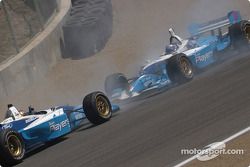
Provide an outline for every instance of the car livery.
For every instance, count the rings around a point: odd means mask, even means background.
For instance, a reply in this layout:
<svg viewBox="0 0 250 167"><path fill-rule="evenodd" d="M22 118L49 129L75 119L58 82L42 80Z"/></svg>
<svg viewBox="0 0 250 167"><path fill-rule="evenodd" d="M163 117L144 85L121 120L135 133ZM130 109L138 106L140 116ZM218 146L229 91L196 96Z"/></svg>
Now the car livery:
<svg viewBox="0 0 250 167"><path fill-rule="evenodd" d="M119 110L119 106L115 105L111 105L107 97L103 93L99 92L95 92L86 96L83 101L83 104L79 106L63 106L55 107L45 110L34 112L35 111L30 111L25 114L20 114L15 107L11 105L8 110L9 113L5 120L0 123L0 162L2 165L11 166L20 162L21 162L27 152L31 151L45 144L50 141L52 141L65 135L80 127L84 121L88 119L92 123L97 125L103 123L107 121L111 118L113 112Z"/></svg>
<svg viewBox="0 0 250 167"><path fill-rule="evenodd" d="M160 90L171 87L175 85L189 81L193 78L194 72L198 72L212 64L219 61L224 60L221 53L225 52L229 48L233 48L239 50L249 47L250 35L250 22L241 18L240 12L236 11L230 11L227 16L202 24L193 24L189 27L190 37L186 39L183 39L176 35L173 29L169 29L170 35L170 44L166 48L166 52L158 58L150 62L146 65L142 67L139 73L139 76L131 79L127 79L124 74L119 73L113 74L107 77L105 83L105 92L114 100L123 100L138 96L139 95L150 90Z"/></svg>

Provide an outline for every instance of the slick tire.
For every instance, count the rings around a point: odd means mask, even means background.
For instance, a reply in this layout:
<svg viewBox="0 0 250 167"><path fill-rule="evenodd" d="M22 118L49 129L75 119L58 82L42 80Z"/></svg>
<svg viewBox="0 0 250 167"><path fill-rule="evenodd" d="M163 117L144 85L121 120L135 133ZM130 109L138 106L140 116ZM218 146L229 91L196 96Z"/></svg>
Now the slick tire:
<svg viewBox="0 0 250 167"><path fill-rule="evenodd" d="M193 79L194 73L194 69L191 62L190 61L184 54L179 54L174 56L169 59L168 59L167 63L167 67L168 75L171 81L179 84L187 82Z"/></svg>
<svg viewBox="0 0 250 167"><path fill-rule="evenodd" d="M250 22L245 20L238 23L234 24L229 27L229 34L231 41L231 45L232 45L234 49L236 49L240 51L245 51L243 50L249 49L250 35Z"/></svg>
<svg viewBox="0 0 250 167"><path fill-rule="evenodd" d="M86 96L83 101L83 108L86 116L89 121L94 124L97 125L101 124L105 122L109 121L112 116L112 107L110 102L108 98L101 92L93 92Z"/></svg>
<svg viewBox="0 0 250 167"><path fill-rule="evenodd" d="M1 154L0 160L0 164L5 167L7 167L15 165L21 162L24 157L25 153L25 145L22 138L20 134L19 134L15 131L11 129L5 129L1 131L0 132L0 156Z"/></svg>

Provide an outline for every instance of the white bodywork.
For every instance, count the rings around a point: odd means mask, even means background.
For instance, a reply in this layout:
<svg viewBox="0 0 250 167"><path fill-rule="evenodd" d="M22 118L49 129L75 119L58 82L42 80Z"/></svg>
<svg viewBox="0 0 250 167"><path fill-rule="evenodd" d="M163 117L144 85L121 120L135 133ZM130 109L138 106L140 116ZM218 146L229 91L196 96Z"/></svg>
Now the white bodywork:
<svg viewBox="0 0 250 167"><path fill-rule="evenodd" d="M27 126L24 130L27 130L36 126L43 123L53 119L53 118L64 114L64 112L62 108L55 110L50 109L44 110L43 111L48 113L46 114L31 115L23 116L19 113L17 109L13 110L16 114L16 112L18 113L18 117L15 117L15 119L11 118L13 117L7 118L3 121L0 124L8 124L14 121L22 120L26 120L26 123L32 122L31 124ZM31 121L35 121L33 122Z"/></svg>
<svg viewBox="0 0 250 167"><path fill-rule="evenodd" d="M168 60L169 59L175 55L179 53L182 53L189 57L190 55L191 57L194 53L198 52L208 46L209 45L205 45L191 49L189 49L188 50L187 45L189 41L190 40L182 40L182 44L177 46L179 47L178 50L173 54L163 55L159 58L150 62L150 63L143 67L145 68L142 69L145 69L150 66L154 64L159 62Z"/></svg>

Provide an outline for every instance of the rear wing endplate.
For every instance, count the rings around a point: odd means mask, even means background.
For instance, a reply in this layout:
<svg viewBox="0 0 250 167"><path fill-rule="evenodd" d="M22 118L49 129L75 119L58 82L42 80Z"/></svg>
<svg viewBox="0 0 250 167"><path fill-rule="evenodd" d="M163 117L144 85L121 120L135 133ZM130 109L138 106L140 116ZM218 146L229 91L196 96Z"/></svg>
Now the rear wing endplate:
<svg viewBox="0 0 250 167"><path fill-rule="evenodd" d="M206 23L198 24L194 24L190 25L188 29L192 36L194 36L202 34L207 32L216 30L226 26L229 26L236 23L240 22L242 20L241 15L239 11L232 11L228 13L227 16L214 20L210 21Z"/></svg>

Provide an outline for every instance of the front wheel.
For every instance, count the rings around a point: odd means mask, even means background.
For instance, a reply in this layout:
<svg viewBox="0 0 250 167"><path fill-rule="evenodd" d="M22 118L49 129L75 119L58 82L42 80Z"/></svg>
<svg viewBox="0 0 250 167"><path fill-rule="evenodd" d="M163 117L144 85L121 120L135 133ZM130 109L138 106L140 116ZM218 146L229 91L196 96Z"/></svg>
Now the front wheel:
<svg viewBox="0 0 250 167"><path fill-rule="evenodd" d="M194 70L191 63L187 57L183 54L179 54L170 58L167 63L167 67L168 75L171 81L177 83L183 83L192 80L194 75Z"/></svg>
<svg viewBox="0 0 250 167"><path fill-rule="evenodd" d="M11 129L5 129L0 132L0 152L1 156L0 159L0 163L4 166L12 166L17 164L21 162L25 154L25 146L22 137L15 131Z"/></svg>
<svg viewBox="0 0 250 167"><path fill-rule="evenodd" d="M83 101L83 109L88 120L92 123L96 125L102 124L103 123L109 120L112 116L112 107L110 102L108 98L101 92L93 92L85 97Z"/></svg>

